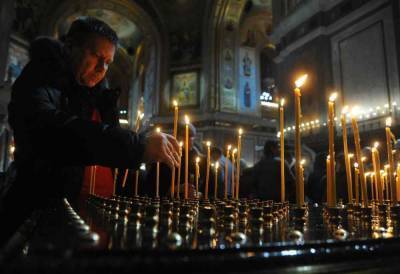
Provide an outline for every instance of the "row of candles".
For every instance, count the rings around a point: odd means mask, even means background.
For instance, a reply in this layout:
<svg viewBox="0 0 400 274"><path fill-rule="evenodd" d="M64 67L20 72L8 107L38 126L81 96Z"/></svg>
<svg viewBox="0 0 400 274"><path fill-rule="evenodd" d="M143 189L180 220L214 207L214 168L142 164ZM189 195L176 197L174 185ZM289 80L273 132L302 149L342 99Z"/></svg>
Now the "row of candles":
<svg viewBox="0 0 400 274"><path fill-rule="evenodd" d="M241 146L241 140L243 131L240 127L238 134L237 148L233 148L231 145L227 145L224 178L224 199L228 198L229 159L232 163L231 176L231 196L239 200L240 168ZM184 146L185 157L184 172L184 199L189 199L189 130L190 120L188 115L184 115L185 125L185 141L180 141L179 144L181 152ZM214 198L217 199L217 190L219 170L220 169L218 161L214 164L211 163L211 141L206 141L207 151L206 175L205 184L204 198L208 200L210 173L212 166L215 172L214 180ZM179 165L177 169L172 168L170 194L172 199L176 198L180 198L180 189L181 165ZM178 129L179 109L177 101L174 100L174 111L173 136L177 138ZM199 169L200 158L196 156L195 163L195 177L196 193L199 193L199 189L200 167ZM96 166L91 166L90 187L90 194L94 194L95 190L96 175ZM156 184L155 197L159 198L160 172L160 162L156 162ZM140 130L141 122L144 116L142 112L138 110L135 126L136 133ZM138 196L139 170L135 170L134 195ZM117 177L119 172L118 169L114 169L114 181L113 196L116 192ZM125 188L129 170L126 169L123 176L122 187ZM161 133L161 128L157 126L156 131L157 135ZM182 152L179 156L182 157ZM175 191L175 185L177 188Z"/></svg>
<svg viewBox="0 0 400 274"><path fill-rule="evenodd" d="M379 203L383 203L384 198L383 191L383 182L381 174L385 176L388 186L386 190L390 189L390 196L393 202L397 203L400 197L394 176L395 170L393 156L392 140L395 139L391 131L391 118L386 119L386 140L388 165L386 174L380 170L380 157L378 149L378 143L376 143L372 149L372 154L373 172L367 173L364 170L364 164L362 158L359 131L356 117L358 108L356 106L350 113L351 123L353 131L355 148L355 186L356 202L359 202L359 184L361 191L361 200L364 207L368 207L368 200L366 180L366 174L372 174L371 180L374 180L375 184L371 184L371 196L377 199ZM298 207L304 206L304 171L301 159L301 138L300 134L301 116L301 91L300 89L307 79L307 75L303 75L299 79L295 81L294 99L295 113L295 124L294 128L295 132L295 161L296 183L296 202ZM328 116L327 123L329 135L328 140L328 155L326 160L327 186L327 203L328 207L335 207L337 204L336 187L334 135L335 119L335 102L337 97L337 93L333 93L329 98L328 105ZM347 139L346 117L349 113L347 106L342 109L341 121L343 132L343 148L344 152L348 197L350 204L353 200L353 191L351 163L351 159L354 155L349 153ZM281 149L281 201L285 201L284 193L285 191L284 166L284 99L282 99L280 105L280 129L279 134ZM397 168L397 181L400 185L400 165Z"/></svg>

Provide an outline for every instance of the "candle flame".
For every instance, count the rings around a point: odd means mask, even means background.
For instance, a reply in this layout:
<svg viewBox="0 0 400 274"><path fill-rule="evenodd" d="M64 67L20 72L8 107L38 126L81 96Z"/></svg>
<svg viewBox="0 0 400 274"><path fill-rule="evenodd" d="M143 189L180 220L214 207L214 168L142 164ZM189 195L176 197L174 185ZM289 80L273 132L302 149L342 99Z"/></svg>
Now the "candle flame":
<svg viewBox="0 0 400 274"><path fill-rule="evenodd" d="M161 132L161 128L159 127L157 127L156 130L157 133L160 133Z"/></svg>
<svg viewBox="0 0 400 274"><path fill-rule="evenodd" d="M366 172L365 175L367 177L371 175L371 172Z"/></svg>
<svg viewBox="0 0 400 274"><path fill-rule="evenodd" d="M232 152L232 154L235 154L237 152L237 148L234 148Z"/></svg>
<svg viewBox="0 0 400 274"><path fill-rule="evenodd" d="M305 73L304 75L297 79L295 82L296 87L299 88L302 86L303 86L303 85L308 77L307 73L306 75Z"/></svg>
<svg viewBox="0 0 400 274"><path fill-rule="evenodd" d="M349 155L348 153L348 158L350 159L354 157L354 154L350 153Z"/></svg>
<svg viewBox="0 0 400 274"><path fill-rule="evenodd" d="M331 102L334 102L337 98L337 92L335 92L331 94L329 98L330 103Z"/></svg>
<svg viewBox="0 0 400 274"><path fill-rule="evenodd" d="M210 147L211 146L211 142L209 141L206 142L207 147Z"/></svg>
<svg viewBox="0 0 400 274"><path fill-rule="evenodd" d="M239 136L242 135L243 131L242 128L238 128L240 129L238 130Z"/></svg>
<svg viewBox="0 0 400 274"><path fill-rule="evenodd" d="M356 116L360 113L360 109L359 106L354 106L351 111L351 116L355 117Z"/></svg>
<svg viewBox="0 0 400 274"><path fill-rule="evenodd" d="M357 162L355 162L354 165L355 168L358 168L359 166Z"/></svg>
<svg viewBox="0 0 400 274"><path fill-rule="evenodd" d="M200 157L196 157L196 163L198 164L200 161Z"/></svg>
<svg viewBox="0 0 400 274"><path fill-rule="evenodd" d="M364 162L368 159L364 156L362 158L361 156L361 161Z"/></svg>
<svg viewBox="0 0 400 274"><path fill-rule="evenodd" d="M228 151L230 151L232 147L231 145L228 145L227 148Z"/></svg>
<svg viewBox="0 0 400 274"><path fill-rule="evenodd" d="M215 165L215 169L218 170L219 166L219 162L216 162Z"/></svg>
<svg viewBox="0 0 400 274"><path fill-rule="evenodd" d="M344 106L342 110L342 114L347 114L349 112L349 108L346 104L346 106Z"/></svg>
<svg viewBox="0 0 400 274"><path fill-rule="evenodd" d="M389 116L386 120L386 125L387 127L391 127L392 123L392 118L390 117Z"/></svg>
<svg viewBox="0 0 400 274"><path fill-rule="evenodd" d="M300 165L303 165L307 162L305 161L307 160L303 159L300 161Z"/></svg>
<svg viewBox="0 0 400 274"><path fill-rule="evenodd" d="M285 103L285 99L283 97L280 101L280 106L283 107Z"/></svg>
<svg viewBox="0 0 400 274"><path fill-rule="evenodd" d="M383 166L385 167L383 168L387 169L391 166L388 164L387 164Z"/></svg>
<svg viewBox="0 0 400 274"><path fill-rule="evenodd" d="M178 104L177 100L173 100L173 104L175 108L176 106L177 108Z"/></svg>
<svg viewBox="0 0 400 274"><path fill-rule="evenodd" d="M379 142L375 142L374 145L374 147L375 149L379 147Z"/></svg>
<svg viewBox="0 0 400 274"><path fill-rule="evenodd" d="M184 116L185 122L185 123L187 126L190 122L189 116L187 115Z"/></svg>
<svg viewBox="0 0 400 274"><path fill-rule="evenodd" d="M180 147L183 147L183 141L180 141L179 144Z"/></svg>

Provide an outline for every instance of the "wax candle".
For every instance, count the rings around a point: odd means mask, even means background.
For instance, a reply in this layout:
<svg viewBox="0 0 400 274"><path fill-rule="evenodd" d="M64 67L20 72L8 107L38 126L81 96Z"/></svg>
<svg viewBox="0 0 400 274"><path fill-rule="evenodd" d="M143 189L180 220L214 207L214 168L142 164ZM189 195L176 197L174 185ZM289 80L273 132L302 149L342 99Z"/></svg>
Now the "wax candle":
<svg viewBox="0 0 400 274"><path fill-rule="evenodd" d="M200 177L199 166L200 158L198 157L196 157L195 164L195 176L196 190L196 194L198 198L199 189L198 187L199 181L199 175Z"/></svg>
<svg viewBox="0 0 400 274"><path fill-rule="evenodd" d="M281 178L281 203L285 202L285 159L284 154L285 150L284 145L284 106L285 100L282 98L280 102L280 151L280 158Z"/></svg>
<svg viewBox="0 0 400 274"><path fill-rule="evenodd" d="M188 187L189 169L188 165L189 161L189 125L190 121L188 115L185 115L185 168L184 191L184 195L185 199L188 199Z"/></svg>
<svg viewBox="0 0 400 274"><path fill-rule="evenodd" d="M351 203L353 198L352 187L352 176L351 167L348 149L347 134L346 119L346 115L348 110L348 106L345 106L342 111L341 119L342 133L343 141L343 145L345 164L346 174L347 186L348 202Z"/></svg>
<svg viewBox="0 0 400 274"><path fill-rule="evenodd" d="M237 151L236 147L235 149L232 150L231 159L232 159L232 163L231 184L231 197L234 198L235 196L235 155Z"/></svg>
<svg viewBox="0 0 400 274"><path fill-rule="evenodd" d="M331 200L331 205L332 207L336 206L336 186L335 165L336 165L335 161L334 140L334 127L335 105L335 101L337 97L337 93L333 93L329 98L328 107L328 119L329 141L329 148L330 164L330 168L329 173L331 185L330 184Z"/></svg>
<svg viewBox="0 0 400 274"><path fill-rule="evenodd" d="M228 197L228 184L229 162L229 156L231 148L231 145L228 145L227 147L225 163L224 180L224 195L225 201Z"/></svg>
<svg viewBox="0 0 400 274"><path fill-rule="evenodd" d="M219 162L216 162L214 166L215 170L214 183L214 200L218 199L217 198L217 194L218 190L217 192L218 184L218 176Z"/></svg>
<svg viewBox="0 0 400 274"><path fill-rule="evenodd" d="M236 190L235 192L237 201L239 198L239 193L240 175L240 168L241 150L241 139L243 131L241 128L238 131L238 141L237 156L237 160L236 177Z"/></svg>
<svg viewBox="0 0 400 274"><path fill-rule="evenodd" d="M375 142L373 147L372 150L372 157L373 165L375 176L377 182L378 194L378 201L381 205L383 202L383 191L381 178L380 165L380 158L378 149L379 143L377 142Z"/></svg>
<svg viewBox="0 0 400 274"><path fill-rule="evenodd" d="M355 164L354 162L354 167L355 181L354 179L355 187L355 198L357 206L359 203L359 166L357 162Z"/></svg>
<svg viewBox="0 0 400 274"><path fill-rule="evenodd" d="M206 142L207 148L207 158L206 175L205 193L205 198L207 201L208 197L209 182L210 168L211 163L210 160L211 155L210 150L211 142L209 141Z"/></svg>
<svg viewBox="0 0 400 274"><path fill-rule="evenodd" d="M326 181L327 185L326 187L327 205L328 207L332 207L332 203L331 190L331 176L329 176L329 175L331 168L331 164L330 157L328 154L326 161Z"/></svg>
<svg viewBox="0 0 400 274"><path fill-rule="evenodd" d="M364 166L362 161L360 141L358 126L357 121L355 117L357 113L357 108L353 108L352 113L351 119L352 123L354 137L355 149L356 160L357 160L359 166L360 180L361 189L362 195L365 199L363 201L363 207L368 207L368 203L367 190L365 181L364 170Z"/></svg>
<svg viewBox="0 0 400 274"><path fill-rule="evenodd" d="M179 112L178 103L175 99L173 102L174 108L174 116L173 131L173 135L176 139L177 138L178 120ZM172 199L174 197L175 187L175 178L176 168L174 167L172 168L171 177L171 191L170 195Z"/></svg>
<svg viewBox="0 0 400 274"><path fill-rule="evenodd" d="M180 186L181 170L181 166L179 163L178 167L177 182L177 199L181 198L180 197ZM183 144L182 140L180 143L179 141L180 151L180 157L182 157L182 152ZM181 163L181 158L180 161Z"/></svg>
<svg viewBox="0 0 400 274"><path fill-rule="evenodd" d="M309 75L305 74L297 80L295 82L296 87L294 91L295 97L295 157L296 161L295 165L296 183L296 202L298 207L304 206L304 197L301 197L301 188L305 189L303 184L302 186L300 174L301 148L300 126L301 120L301 101L300 103L301 92L300 88L306 80Z"/></svg>
<svg viewBox="0 0 400 274"><path fill-rule="evenodd" d="M392 151L393 150L392 145L391 139L393 134L392 135L391 130L392 120L389 116L386 120L386 126L385 130L386 134L386 141L387 149L388 161L389 169L388 174L388 178L391 190L391 196L393 200L393 202L397 203L398 201L396 193L397 193L396 184L394 178L395 169Z"/></svg>
<svg viewBox="0 0 400 274"><path fill-rule="evenodd" d="M396 188L397 192L396 193L397 201L399 201L400 199L400 163L397 164L396 175Z"/></svg>

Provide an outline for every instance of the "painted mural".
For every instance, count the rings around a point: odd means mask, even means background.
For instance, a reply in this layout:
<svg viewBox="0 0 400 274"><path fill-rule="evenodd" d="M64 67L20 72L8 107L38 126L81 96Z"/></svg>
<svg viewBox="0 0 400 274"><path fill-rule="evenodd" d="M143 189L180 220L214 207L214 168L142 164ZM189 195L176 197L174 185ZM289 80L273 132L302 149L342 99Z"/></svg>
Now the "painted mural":
<svg viewBox="0 0 400 274"><path fill-rule="evenodd" d="M28 50L24 47L17 44L13 42L10 42L9 47L9 55L8 60L7 69L4 81L8 83L12 84L20 74L25 65L28 63L29 59L28 54Z"/></svg>
<svg viewBox="0 0 400 274"><path fill-rule="evenodd" d="M233 30L228 29L225 36L223 53L221 57L222 59L221 66L222 74L221 72L222 90L220 99L221 111L232 112L236 111L236 107L237 103L236 99L235 78L235 59L233 37Z"/></svg>
<svg viewBox="0 0 400 274"><path fill-rule="evenodd" d="M257 87L256 69L255 58L255 49L248 47L241 47L239 57L240 63L239 67L240 71L239 76L239 85L238 96L240 103L240 110L244 112L252 112L256 111L257 97L258 92Z"/></svg>

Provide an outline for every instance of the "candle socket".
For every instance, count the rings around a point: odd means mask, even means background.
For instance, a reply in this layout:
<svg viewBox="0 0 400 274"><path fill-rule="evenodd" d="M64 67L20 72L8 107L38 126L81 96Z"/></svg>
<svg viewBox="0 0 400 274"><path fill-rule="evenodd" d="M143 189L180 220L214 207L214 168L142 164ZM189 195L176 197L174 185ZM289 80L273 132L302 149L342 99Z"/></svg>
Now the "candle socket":
<svg viewBox="0 0 400 274"><path fill-rule="evenodd" d="M306 206L297 207L299 206L297 206L292 209L293 215L293 221L295 228L302 228L305 226L307 219L307 212L306 214L307 209Z"/></svg>
<svg viewBox="0 0 400 274"><path fill-rule="evenodd" d="M388 214L388 205L386 204L381 204L379 205L378 206L378 222L380 227L387 227L389 217Z"/></svg>
<svg viewBox="0 0 400 274"><path fill-rule="evenodd" d="M391 207L390 209L391 215L392 220L395 225L398 224L400 224L400 204L397 204L392 206Z"/></svg>
<svg viewBox="0 0 400 274"><path fill-rule="evenodd" d="M329 225L336 228L340 226L342 222L342 216L343 208L339 207L335 206L337 207L327 207Z"/></svg>
<svg viewBox="0 0 400 274"><path fill-rule="evenodd" d="M368 225L368 227L370 227L372 223L373 217L372 211L372 207L362 207L361 210L361 220L363 223Z"/></svg>

